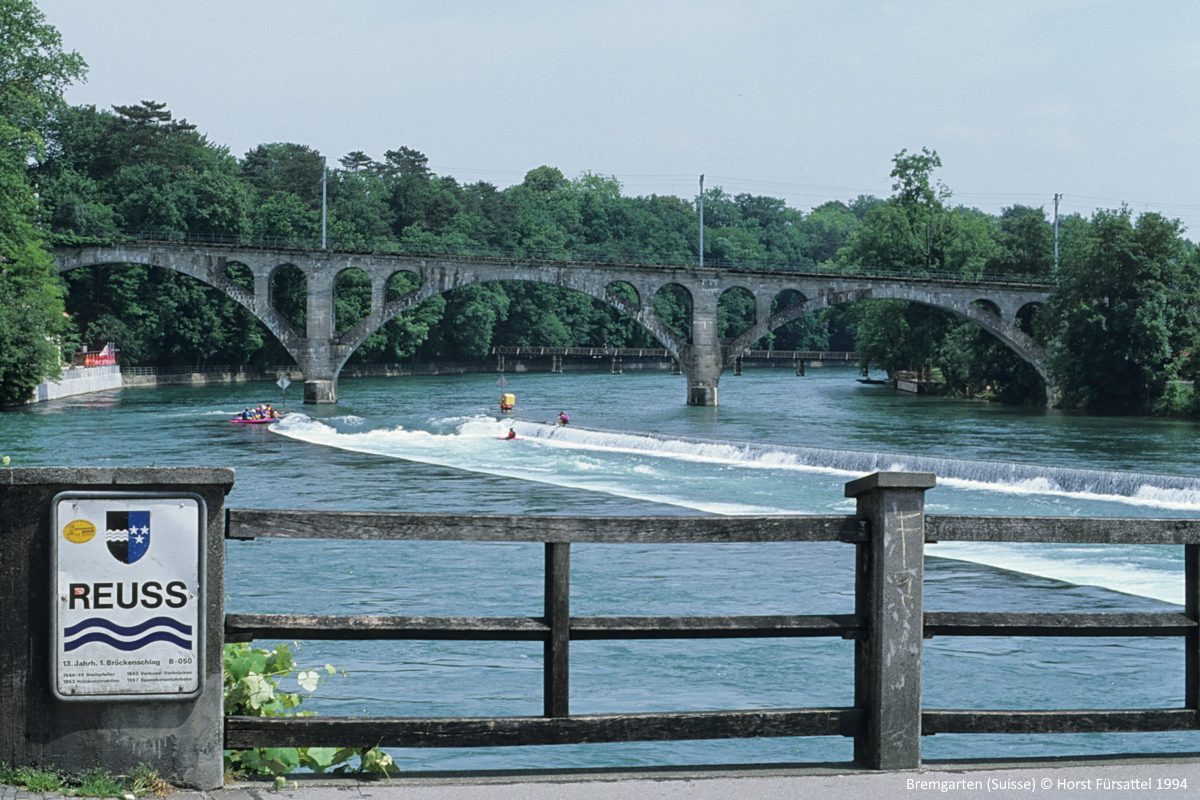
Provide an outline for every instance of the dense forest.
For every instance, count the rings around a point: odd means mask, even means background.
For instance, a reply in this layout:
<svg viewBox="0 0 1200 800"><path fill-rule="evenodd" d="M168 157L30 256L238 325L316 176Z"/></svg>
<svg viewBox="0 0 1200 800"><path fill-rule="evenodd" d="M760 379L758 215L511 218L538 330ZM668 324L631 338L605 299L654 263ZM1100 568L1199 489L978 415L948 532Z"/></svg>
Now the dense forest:
<svg viewBox="0 0 1200 800"><path fill-rule="evenodd" d="M256 319L222 293L179 273L136 265L111 265L56 275L46 248L77 237L131 234L204 235L245 241L266 239L310 246L321 241L324 178L329 246L348 249L443 251L629 260L655 264L697 263L700 197L626 196L618 179L588 172L570 179L552 165L532 168L521 183L502 189L431 172L425 153L399 143L379 157L353 151L332 164L304 143L264 143L238 158L160 102L144 101L102 109L64 104L61 90L86 69L78 54L63 52L57 34L28 0L0 0L5 29L17 33L0 42L0 124L7 142L0 164L0 405L21 401L34 383L77 349L116 341L125 365L179 366L287 364L287 353ZM1056 267L1054 228L1044 209L1015 205L995 215L952 203L953 194L936 176L942 165L936 151L900 151L891 162L892 196L832 200L804 213L779 199L708 188L703 197L704 262L850 270L866 266L976 277L1033 276L1054 282L1052 301L1022 324L1051 353L1049 365L1063 405L1108 413L1157 413L1196 417L1200 408L1190 387L1197 334L1200 257L1175 220L1122 208L1060 219ZM598 301L557 287L512 281L469 286L432 298L390 321L355 352L353 362L472 360L485 357L493 345L655 346L647 331ZM1044 385L1035 371L982 329L944 311L900 301L864 301L808 315L766 336L760 347L780 349L855 349L873 369L940 369L948 392L1016 403L1044 403ZM336 286L338 328L347 329L369 311L370 286L352 270ZM294 324L303 325L303 276L285 268L273 280L275 306ZM730 291L719 310L722 336L734 336L750 323L750 298ZM670 328L686 335L688 299L664 290L654 300L656 312ZM399 275L388 288L391 297L412 290Z"/></svg>

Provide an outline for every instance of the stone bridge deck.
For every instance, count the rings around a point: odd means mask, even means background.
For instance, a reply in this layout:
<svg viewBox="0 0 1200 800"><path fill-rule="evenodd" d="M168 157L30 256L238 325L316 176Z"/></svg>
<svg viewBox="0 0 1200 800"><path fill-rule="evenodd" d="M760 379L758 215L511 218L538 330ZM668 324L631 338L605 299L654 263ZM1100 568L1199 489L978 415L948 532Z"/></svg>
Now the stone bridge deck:
<svg viewBox="0 0 1200 800"><path fill-rule="evenodd" d="M768 333L802 316L829 306L870 299L899 299L944 309L987 329L1045 376L1044 352L1020 326L1022 308L1047 301L1050 287L1033 283L955 280L943 277L899 276L718 267L664 266L481 256L373 253L160 242L130 242L55 249L59 271L116 263L144 264L181 272L213 286L255 314L296 360L305 375L305 403L335 403L337 375L354 350L389 319L431 296L478 283L507 280L534 281L586 293L632 318L654 336L680 365L688 382L687 403L694 405L717 405L719 378L736 357ZM349 330L336 330L334 288L338 274L357 269L370 278L372 301L370 313ZM271 287L276 270L289 265L300 269L306 280L306 327L298 331L272 306ZM719 337L717 310L722 294L737 288L754 298L754 322L732 340ZM670 284L682 288L692 302L688 336L677 335L654 313L654 296ZM412 273L421 285L396 299L387 300L387 283L397 273ZM234 282L227 270L232 264L243 264L253 276L252 288Z"/></svg>

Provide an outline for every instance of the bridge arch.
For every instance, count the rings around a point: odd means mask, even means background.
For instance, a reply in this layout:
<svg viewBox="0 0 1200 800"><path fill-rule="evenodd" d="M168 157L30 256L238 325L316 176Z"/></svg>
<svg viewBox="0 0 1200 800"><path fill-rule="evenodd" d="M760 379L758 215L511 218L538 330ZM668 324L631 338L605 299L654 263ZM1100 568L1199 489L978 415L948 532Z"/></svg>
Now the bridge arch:
<svg viewBox="0 0 1200 800"><path fill-rule="evenodd" d="M267 271L267 294L259 301L265 304L289 324L294 331L298 332L306 329L307 317L307 298L309 294L309 279L307 273L297 265L287 262L274 265Z"/></svg>
<svg viewBox="0 0 1200 800"><path fill-rule="evenodd" d="M852 286L832 288L777 312L760 324L756 324L731 342L725 355L727 367L742 352L763 336L802 315L830 307L865 300L899 299L938 308L970 321L992 334L1036 370L1046 383L1048 399L1054 392L1046 364L1046 352L1018 322L1018 312L1027 307L1044 303L1044 295L1031 300L1023 296L1009 298L995 295L980 297L969 291L955 293L922 291L909 283L892 282L896 285ZM797 288L798 295L804 296L803 288Z"/></svg>
<svg viewBox="0 0 1200 800"><path fill-rule="evenodd" d="M348 330L370 314L371 309L380 305L378 295L382 293L383 283L374 279L360 267L350 266L336 272L332 288L334 295L334 331Z"/></svg>
<svg viewBox="0 0 1200 800"><path fill-rule="evenodd" d="M749 288L739 285L733 285L723 290L718 299L718 325L723 339L736 337L753 326L762 315L758 307L758 299Z"/></svg>
<svg viewBox="0 0 1200 800"><path fill-rule="evenodd" d="M416 276L423 278L419 286L377 306L379 312L374 312L339 337L339 346L345 349L338 367L339 371L354 350L369 336L397 315L434 296L469 285L499 281L526 280L578 291L594 298L632 319L654 337L677 359L681 360L686 349L686 342L676 334L655 314L653 304L645 302L645 295L634 286L624 281L611 282L628 285L636 297L632 300L610 288L612 283L600 286L590 282L536 280L532 278L515 278L509 274L481 274L469 282L454 280L432 281L417 271ZM399 269L393 276L405 272Z"/></svg>

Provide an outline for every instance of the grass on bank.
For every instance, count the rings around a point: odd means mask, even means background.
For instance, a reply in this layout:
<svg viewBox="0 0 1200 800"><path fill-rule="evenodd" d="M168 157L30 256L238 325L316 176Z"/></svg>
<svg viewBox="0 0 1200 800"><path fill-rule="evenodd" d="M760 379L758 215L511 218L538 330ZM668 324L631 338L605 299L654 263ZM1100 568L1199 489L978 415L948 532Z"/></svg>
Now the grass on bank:
<svg viewBox="0 0 1200 800"><path fill-rule="evenodd" d="M42 794L56 794L73 797L124 798L129 795L137 797L166 797L173 789L170 783L160 777L155 769L146 765L140 765L128 776L114 776L102 769L95 768L77 776L71 776L55 770L20 767L13 768L0 762L0 784L14 786L27 791Z"/></svg>

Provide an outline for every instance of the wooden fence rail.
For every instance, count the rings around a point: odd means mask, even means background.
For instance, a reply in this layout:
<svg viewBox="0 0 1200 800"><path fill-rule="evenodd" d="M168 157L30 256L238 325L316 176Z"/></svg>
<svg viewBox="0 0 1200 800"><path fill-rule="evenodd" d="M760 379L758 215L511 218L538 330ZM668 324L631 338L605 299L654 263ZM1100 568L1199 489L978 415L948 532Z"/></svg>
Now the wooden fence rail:
<svg viewBox="0 0 1200 800"><path fill-rule="evenodd" d="M539 617L326 616L310 614L228 614L225 619L226 641L267 639L541 641L544 647L543 716L470 718L226 717L225 744L230 750L266 746L345 746L454 747L826 735L853 737L856 762L875 769L912 769L920 766L920 736L938 733L1056 733L1200 730L1200 520L1177 520L984 517L924 514L924 492L935 484L929 473L877 473L846 484L846 495L857 499L856 515L750 517L558 517L346 512L227 510L226 538L303 538L539 542L545 549L544 614ZM600 542L617 544L751 542L842 542L856 547L856 599L853 613L828 615L575 617L570 614L570 544ZM609 639L704 639L819 636L853 639L855 698L851 707L574 715L570 713L570 642ZM1186 698L1183 708L1116 710L944 710L921 707L922 640L940 636L1184 637ZM1185 549L1185 610L1180 613L992 613L923 611L924 543L938 541L1060 542L1182 545Z"/></svg>

